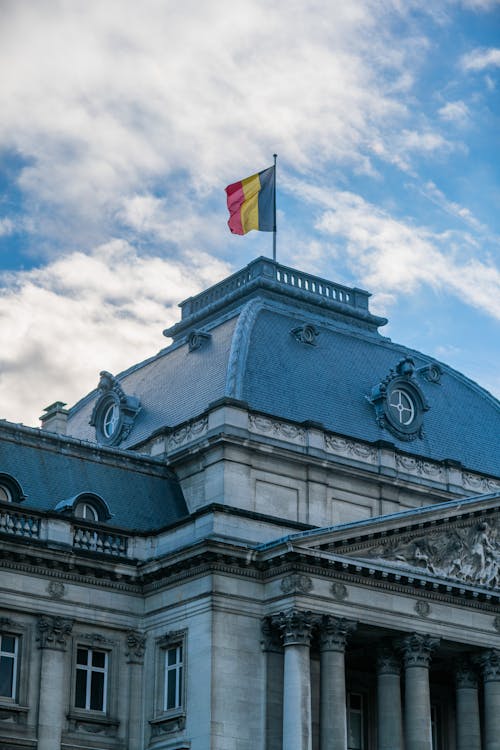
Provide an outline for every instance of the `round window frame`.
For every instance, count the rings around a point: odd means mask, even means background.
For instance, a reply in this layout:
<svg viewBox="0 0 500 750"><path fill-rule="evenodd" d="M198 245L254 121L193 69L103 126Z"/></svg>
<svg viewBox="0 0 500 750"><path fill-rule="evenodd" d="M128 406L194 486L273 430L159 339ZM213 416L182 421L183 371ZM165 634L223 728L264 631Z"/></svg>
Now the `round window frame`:
<svg viewBox="0 0 500 750"><path fill-rule="evenodd" d="M410 382L406 379L400 379L398 378L391 382L390 386L387 391L384 403L384 413L388 426L397 434L404 436L410 436L417 435L421 430L425 408L424 401L418 389ZM412 419L409 423L405 424L396 418L393 410L395 406L391 405L392 397L395 392L399 392L405 395L413 406L414 413Z"/></svg>
<svg viewBox="0 0 500 750"><path fill-rule="evenodd" d="M114 393L106 393L100 400L97 406L95 419L96 435L99 442L105 445L112 445L119 442L123 424L123 413L119 399ZM116 422L114 430L110 433L106 433L105 424L106 416L112 407L118 410L118 418Z"/></svg>

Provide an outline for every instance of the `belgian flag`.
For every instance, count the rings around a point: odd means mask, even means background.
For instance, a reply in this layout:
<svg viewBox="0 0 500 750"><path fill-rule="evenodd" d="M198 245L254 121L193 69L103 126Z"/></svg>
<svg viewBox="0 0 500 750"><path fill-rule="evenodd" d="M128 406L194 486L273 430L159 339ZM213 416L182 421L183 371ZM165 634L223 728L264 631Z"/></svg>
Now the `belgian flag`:
<svg viewBox="0 0 500 750"><path fill-rule="evenodd" d="M227 196L227 204L230 215L228 225L232 233L242 235L252 230L267 231L272 232L276 230L275 221L275 165L258 173L230 185L225 188Z"/></svg>

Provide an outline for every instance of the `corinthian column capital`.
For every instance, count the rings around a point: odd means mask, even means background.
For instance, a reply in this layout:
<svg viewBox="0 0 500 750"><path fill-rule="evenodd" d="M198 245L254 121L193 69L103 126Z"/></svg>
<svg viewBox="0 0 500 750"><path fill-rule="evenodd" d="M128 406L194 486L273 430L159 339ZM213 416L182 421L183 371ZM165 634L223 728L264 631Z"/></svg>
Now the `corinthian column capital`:
<svg viewBox="0 0 500 750"><path fill-rule="evenodd" d="M282 636L284 646L295 645L310 645L312 629L315 623L316 618L311 612L292 609L285 612L281 612L271 618L271 623L278 628Z"/></svg>
<svg viewBox="0 0 500 750"><path fill-rule="evenodd" d="M429 667L433 651L439 645L439 639L426 635L422 635L414 633L401 640L399 645L403 654L404 662L406 668L411 667Z"/></svg>
<svg viewBox="0 0 500 750"><path fill-rule="evenodd" d="M478 684L478 679L477 672L474 666L468 658L461 658L456 662L454 671L455 675L455 683L457 689L473 688L477 688Z"/></svg>
<svg viewBox="0 0 500 750"><path fill-rule="evenodd" d="M500 681L500 650L492 649L485 652L477 657L477 661L482 669L484 682L496 682Z"/></svg>
<svg viewBox="0 0 500 750"><path fill-rule="evenodd" d="M344 652L349 635L356 629L356 622L329 615L323 615L318 621L320 647L321 651L331 651Z"/></svg>
<svg viewBox="0 0 500 750"><path fill-rule="evenodd" d="M377 673L380 675L385 674L400 675L401 667L399 656L392 647L386 644L384 644L378 647L376 657L377 655Z"/></svg>
<svg viewBox="0 0 500 750"><path fill-rule="evenodd" d="M71 634L74 621L72 619L64 618L58 616L40 615L38 619L38 640L42 649L47 648L55 650L65 650L67 637Z"/></svg>

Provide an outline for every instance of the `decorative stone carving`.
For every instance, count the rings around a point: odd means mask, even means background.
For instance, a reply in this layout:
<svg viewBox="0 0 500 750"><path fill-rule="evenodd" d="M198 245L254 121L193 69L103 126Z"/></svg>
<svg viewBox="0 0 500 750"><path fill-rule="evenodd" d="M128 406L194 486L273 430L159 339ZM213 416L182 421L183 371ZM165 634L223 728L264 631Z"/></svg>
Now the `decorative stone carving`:
<svg viewBox="0 0 500 750"><path fill-rule="evenodd" d="M398 469L401 469L409 473L421 476L426 476L431 478L440 479L444 476L444 468L438 464L397 453L396 456L396 465Z"/></svg>
<svg viewBox="0 0 500 750"><path fill-rule="evenodd" d="M269 652L282 653L283 649L281 638L281 633L274 626L271 618L266 617L262 622L261 628L262 634L261 647L264 652Z"/></svg>
<svg viewBox="0 0 500 750"><path fill-rule="evenodd" d="M208 418L204 416L204 418L190 422L184 425L170 434L167 440L167 450L173 450L199 437L207 431L208 427Z"/></svg>
<svg viewBox="0 0 500 750"><path fill-rule="evenodd" d="M281 612L271 618L272 624L280 630L283 640L284 646L295 645L309 645L311 640L312 630L316 619L310 611L290 610L286 612Z"/></svg>
<svg viewBox="0 0 500 750"><path fill-rule="evenodd" d="M496 616L493 620L493 625L495 629L499 632L500 632L500 616Z"/></svg>
<svg viewBox="0 0 500 750"><path fill-rule="evenodd" d="M111 445L121 442L127 438L133 426L135 419L141 408L139 398L126 394L115 376L106 371L101 371L98 390L101 394L95 404L89 423L96 428L96 435L100 442ZM108 411L115 405L116 411L114 428L105 424Z"/></svg>
<svg viewBox="0 0 500 750"><path fill-rule="evenodd" d="M421 600L420 600L415 603L414 609L418 614L423 617L428 617L430 613L431 609L429 603Z"/></svg>
<svg viewBox="0 0 500 750"><path fill-rule="evenodd" d="M10 618L6 617L1 617L0 620L0 632L4 630L12 627L12 621Z"/></svg>
<svg viewBox="0 0 500 750"><path fill-rule="evenodd" d="M325 434L324 438L326 450L342 455L364 460L373 463L377 463L377 449L359 442L347 439L334 435Z"/></svg>
<svg viewBox="0 0 500 750"><path fill-rule="evenodd" d="M490 478L467 472L462 472L462 479L463 485L481 493L485 493L494 492L500 489L500 482L494 480Z"/></svg>
<svg viewBox="0 0 500 750"><path fill-rule="evenodd" d="M440 383L442 375L442 368L436 363L431 363L422 367L418 368L417 373L429 382L436 384Z"/></svg>
<svg viewBox="0 0 500 750"><path fill-rule="evenodd" d="M454 528L445 532L433 530L422 536L406 536L386 540L368 550L357 553L357 557L376 559L389 563L416 568L432 575L476 586L483 586L494 589L500 585L500 527L498 517L487 521L481 521L464 528Z"/></svg>
<svg viewBox="0 0 500 750"><path fill-rule="evenodd" d="M399 362L382 381L372 388L371 395L366 397L374 407L377 421L380 427L388 430L401 440L410 441L423 437L423 415L429 408L424 395L414 378L415 366L414 360L408 357Z"/></svg>
<svg viewBox="0 0 500 750"><path fill-rule="evenodd" d="M334 582L331 586L331 592L334 598L340 601L345 600L348 596L348 590L345 584L338 582Z"/></svg>
<svg viewBox="0 0 500 750"><path fill-rule="evenodd" d="M318 329L312 324L306 323L291 330L291 333L298 342L301 343L314 346L319 335Z"/></svg>
<svg viewBox="0 0 500 750"><path fill-rule="evenodd" d="M392 647L384 644L377 649L377 672L380 674L390 674L399 675L401 670L401 665L399 656Z"/></svg>
<svg viewBox="0 0 500 750"><path fill-rule="evenodd" d="M181 731L185 729L186 722L184 714L171 718L159 720L154 720L150 721L151 727L151 737L154 738L163 736L163 735ZM176 744L176 749L178 746L180 750L186 746Z"/></svg>
<svg viewBox="0 0 500 750"><path fill-rule="evenodd" d="M48 648L56 650L65 650L67 643L67 637L71 634L74 620L56 616L42 615L38 619L38 637L37 639L40 644L40 648Z"/></svg>
<svg viewBox="0 0 500 750"><path fill-rule="evenodd" d="M485 682L500 681L500 650L493 649L479 655L476 659L477 663L482 667L483 677Z"/></svg>
<svg viewBox="0 0 500 750"><path fill-rule="evenodd" d="M126 654L129 663L142 663L144 659L144 655L146 642L146 638L145 634L139 631L131 629L127 632L126 639L126 643L127 647Z"/></svg>
<svg viewBox="0 0 500 750"><path fill-rule="evenodd" d="M259 415L249 414L248 419L249 429L254 432L259 433L270 434L274 437L281 438L288 440L292 440L297 442L304 443L306 432L304 428L295 426L295 425Z"/></svg>
<svg viewBox="0 0 500 750"><path fill-rule="evenodd" d="M64 597L65 593L65 587L63 583L59 581L50 581L47 587L47 591L50 596L55 599L60 599Z"/></svg>
<svg viewBox="0 0 500 750"><path fill-rule="evenodd" d="M433 651L439 645L439 639L427 635L413 634L401 640L399 643L404 659L405 667L411 667L416 666L425 667L429 667Z"/></svg>
<svg viewBox="0 0 500 750"><path fill-rule="evenodd" d="M94 633L87 633L79 634L78 637L80 640L84 640L91 644L93 647L97 646L104 647L113 645L114 641L104 636L100 633L92 632Z"/></svg>
<svg viewBox="0 0 500 750"><path fill-rule="evenodd" d="M194 330L189 333L188 339L188 346L189 352L195 351L200 348L205 344L211 339L211 334L200 330Z"/></svg>
<svg viewBox="0 0 500 750"><path fill-rule="evenodd" d="M467 658L461 658L455 664L455 680L457 689L464 688L477 688L478 684L478 678L477 673L472 664Z"/></svg>
<svg viewBox="0 0 500 750"><path fill-rule="evenodd" d="M296 573L292 573L282 579L280 587L284 594L294 593L295 594L299 593L305 594L310 592L314 586L311 578L305 575Z"/></svg>
<svg viewBox="0 0 500 750"><path fill-rule="evenodd" d="M356 629L356 622L343 618L339 618L329 615L323 615L318 622L320 647L322 651L335 651L344 652L349 635Z"/></svg>

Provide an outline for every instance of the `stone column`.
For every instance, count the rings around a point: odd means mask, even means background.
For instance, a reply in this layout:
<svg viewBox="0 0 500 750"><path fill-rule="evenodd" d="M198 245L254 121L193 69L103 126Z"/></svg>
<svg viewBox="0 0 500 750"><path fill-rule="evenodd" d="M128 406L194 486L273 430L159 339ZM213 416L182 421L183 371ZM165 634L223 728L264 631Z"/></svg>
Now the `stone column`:
<svg viewBox="0 0 500 750"><path fill-rule="evenodd" d="M346 750L347 744L346 699L345 669L345 649L348 636L356 627L356 623L344 619L326 615L321 618L319 625L320 629L319 635L320 643L320 750Z"/></svg>
<svg viewBox="0 0 500 750"><path fill-rule="evenodd" d="M143 746L142 706L143 671L144 655L146 640L145 634L135 630L129 630L127 633L127 647L126 654L129 671L128 677L129 681L128 712L128 746L129 750L134 750Z"/></svg>
<svg viewBox="0 0 500 750"><path fill-rule="evenodd" d="M273 624L278 626L282 634L284 649L283 727L283 750L312 750L311 698L310 669L310 646L311 632L314 621L312 613L295 610L291 610L273 617Z"/></svg>
<svg viewBox="0 0 500 750"><path fill-rule="evenodd" d="M429 669L432 652L439 642L427 635L412 634L401 642L404 657L406 685L405 690L405 750L432 750L432 740L429 677Z"/></svg>
<svg viewBox="0 0 500 750"><path fill-rule="evenodd" d="M457 750L481 750L481 738L477 675L472 666L467 660L460 660L455 669L456 699L456 716Z"/></svg>
<svg viewBox="0 0 500 750"><path fill-rule="evenodd" d="M403 746L400 670L400 659L390 646L381 646L377 653L377 718L378 750L402 750Z"/></svg>
<svg viewBox="0 0 500 750"><path fill-rule="evenodd" d="M480 662L483 670L484 692L484 750L500 750L500 651L493 649L480 656Z"/></svg>
<svg viewBox="0 0 500 750"><path fill-rule="evenodd" d="M262 624L262 649L266 656L266 707L265 730L265 750L281 750L283 733L283 690L284 686L283 671L283 647L279 633L273 625L270 619L266 618Z"/></svg>
<svg viewBox="0 0 500 750"><path fill-rule="evenodd" d="M53 750L60 747L64 718L67 711L68 689L65 680L65 657L67 638L72 632L73 620L55 616L41 615L38 620L38 641L42 652L40 678L38 717L38 737L37 750Z"/></svg>

